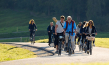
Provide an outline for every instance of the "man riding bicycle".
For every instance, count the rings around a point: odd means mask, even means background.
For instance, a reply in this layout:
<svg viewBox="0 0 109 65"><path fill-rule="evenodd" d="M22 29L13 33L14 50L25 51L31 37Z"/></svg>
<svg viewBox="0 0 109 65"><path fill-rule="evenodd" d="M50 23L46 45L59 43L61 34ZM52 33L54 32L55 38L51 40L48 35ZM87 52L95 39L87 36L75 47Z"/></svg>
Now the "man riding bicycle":
<svg viewBox="0 0 109 65"><path fill-rule="evenodd" d="M70 34L66 33L65 32L72 32L70 38L71 38L71 42L73 53L74 55L75 46L75 42L74 44L75 40L76 27L75 21L73 21L71 16L69 16L68 15L67 20L65 23L63 29L64 27L64 30L66 43L68 46L68 39L69 35Z"/></svg>
<svg viewBox="0 0 109 65"><path fill-rule="evenodd" d="M53 33L53 37L55 33L55 25L54 27L53 22L50 22L50 24L47 29L49 38L49 47L52 41L51 37ZM55 47L55 44L54 45Z"/></svg>
<svg viewBox="0 0 109 65"><path fill-rule="evenodd" d="M33 32L34 34L34 30L35 28L37 32L37 28L34 20L32 18L29 22L29 26L30 36L31 39ZM35 44L35 41L34 42Z"/></svg>
<svg viewBox="0 0 109 65"><path fill-rule="evenodd" d="M62 15L60 18L60 19L61 20L56 22L55 31L55 40L56 48L56 52L54 53L58 53L58 49L59 39L60 34L61 36L65 35L63 34L64 30L63 27L65 23L64 19L66 18Z"/></svg>

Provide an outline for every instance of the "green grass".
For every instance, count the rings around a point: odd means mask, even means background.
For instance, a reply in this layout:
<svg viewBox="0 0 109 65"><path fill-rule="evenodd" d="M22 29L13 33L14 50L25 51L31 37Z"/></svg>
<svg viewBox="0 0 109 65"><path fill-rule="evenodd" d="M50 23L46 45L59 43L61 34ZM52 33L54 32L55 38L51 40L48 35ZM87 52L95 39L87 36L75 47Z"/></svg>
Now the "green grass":
<svg viewBox="0 0 109 65"><path fill-rule="evenodd" d="M95 44L98 48L99 47L109 48L109 38L96 38L95 40ZM38 40L35 42L42 43L47 43L48 41L48 39L41 39L43 40Z"/></svg>
<svg viewBox="0 0 109 65"><path fill-rule="evenodd" d="M96 38L95 40L95 44L98 48L99 47L109 48L109 38Z"/></svg>
<svg viewBox="0 0 109 65"><path fill-rule="evenodd" d="M21 40L21 38L14 38L16 39L12 39L0 40L0 42L20 42ZM35 40L47 39L49 37L45 35L46 36L37 36L36 35ZM22 38L22 42L29 42L30 41L29 37L25 38Z"/></svg>
<svg viewBox="0 0 109 65"><path fill-rule="evenodd" d="M14 34L12 32L28 31L29 31L28 28L29 23L30 19L34 19L38 29L38 31L45 31L46 32L47 27L49 24L49 22L53 21L52 18L52 16L50 17L43 15L44 14L35 13L31 11L23 10L18 10L4 9L0 9L0 31L1 29L0 33L0 37L2 38L11 37L18 37L18 35L21 36L29 36L27 34L23 34L19 35L19 33L17 34L18 33ZM10 34L4 35L6 34L1 34L2 33L11 33L11 36ZM44 35L45 34L39 33L40 35ZM32 15L31 12L32 12L33 13Z"/></svg>
<svg viewBox="0 0 109 65"><path fill-rule="evenodd" d="M0 62L6 61L15 60L27 58L31 58L36 57L35 53L31 52L28 50L20 48L14 46L3 44L0 43Z"/></svg>

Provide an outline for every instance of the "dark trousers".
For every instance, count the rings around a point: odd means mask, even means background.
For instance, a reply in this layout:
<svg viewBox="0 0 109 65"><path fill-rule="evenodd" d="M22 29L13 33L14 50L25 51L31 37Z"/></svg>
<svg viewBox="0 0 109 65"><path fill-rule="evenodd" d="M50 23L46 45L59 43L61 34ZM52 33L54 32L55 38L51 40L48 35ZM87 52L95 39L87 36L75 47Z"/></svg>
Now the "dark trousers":
<svg viewBox="0 0 109 65"><path fill-rule="evenodd" d="M32 37L32 34L35 33L32 29L30 32L30 37Z"/></svg>
<svg viewBox="0 0 109 65"><path fill-rule="evenodd" d="M57 35L55 35L55 45L58 45L59 43L59 36L64 36L63 33L57 33Z"/></svg>
<svg viewBox="0 0 109 65"><path fill-rule="evenodd" d="M78 32L77 36L78 38L78 42L80 42L81 36Z"/></svg>
<svg viewBox="0 0 109 65"><path fill-rule="evenodd" d="M51 35L52 37L52 33L48 33L49 40L49 44L51 44L52 40ZM55 35L53 33L53 35L55 39ZM54 43L54 45L55 45L55 44Z"/></svg>
<svg viewBox="0 0 109 65"><path fill-rule="evenodd" d="M84 34L82 34L82 43L84 43L86 38L86 35Z"/></svg>

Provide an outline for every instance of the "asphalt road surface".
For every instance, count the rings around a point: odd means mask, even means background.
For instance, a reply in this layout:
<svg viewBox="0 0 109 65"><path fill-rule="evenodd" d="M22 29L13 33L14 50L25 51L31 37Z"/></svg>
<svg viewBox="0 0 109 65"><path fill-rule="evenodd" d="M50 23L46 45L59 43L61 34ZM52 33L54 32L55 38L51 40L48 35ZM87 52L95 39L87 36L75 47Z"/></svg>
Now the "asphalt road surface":
<svg viewBox="0 0 109 65"><path fill-rule="evenodd" d="M60 56L57 55L59 54L54 54L55 50L53 47L50 47L49 48L48 43L37 43L34 45L29 44L31 43L25 43L27 42L23 43L14 42L13 44L20 44L32 46L37 47L41 50L38 50L41 51L43 50L44 52L43 48L44 49L47 51L50 51L46 53L46 52L42 54L44 54L47 56L41 56L34 58L23 59L19 60L9 61L4 62L0 62L0 65L31 65L46 64L53 64L68 63L83 63L98 62L109 62L109 49L105 48L95 47L93 47L93 54L91 55L89 55L83 52L80 52L78 46L76 46L75 54L73 54L70 56L68 56L68 53L67 53L63 51L62 50L62 55ZM50 53L50 55L46 55L49 54Z"/></svg>

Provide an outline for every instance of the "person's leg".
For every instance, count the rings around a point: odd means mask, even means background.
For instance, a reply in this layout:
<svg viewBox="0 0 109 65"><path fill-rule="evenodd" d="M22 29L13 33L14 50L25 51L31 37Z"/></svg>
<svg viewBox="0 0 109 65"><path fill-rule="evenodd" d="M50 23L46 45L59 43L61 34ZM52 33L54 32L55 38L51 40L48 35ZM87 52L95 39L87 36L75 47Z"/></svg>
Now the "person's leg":
<svg viewBox="0 0 109 65"><path fill-rule="evenodd" d="M75 36L71 36L70 39L71 37L71 42L73 53L74 54L75 47L75 43L74 42Z"/></svg>
<svg viewBox="0 0 109 65"><path fill-rule="evenodd" d="M66 46L68 45L68 40L69 36L66 32L65 34L65 38Z"/></svg>
<svg viewBox="0 0 109 65"><path fill-rule="evenodd" d="M87 41L87 50L89 50L89 41Z"/></svg>
<svg viewBox="0 0 109 65"><path fill-rule="evenodd" d="M79 33L78 36L78 42L80 42L81 35Z"/></svg>
<svg viewBox="0 0 109 65"><path fill-rule="evenodd" d="M55 38L56 40L56 35L54 33L54 48L56 48L56 43Z"/></svg>
<svg viewBox="0 0 109 65"><path fill-rule="evenodd" d="M56 48L56 52L54 53L58 53L58 35L59 34L55 35L55 40Z"/></svg>
<svg viewBox="0 0 109 65"><path fill-rule="evenodd" d="M50 33L48 34L49 38L49 46L51 42L51 34Z"/></svg>

